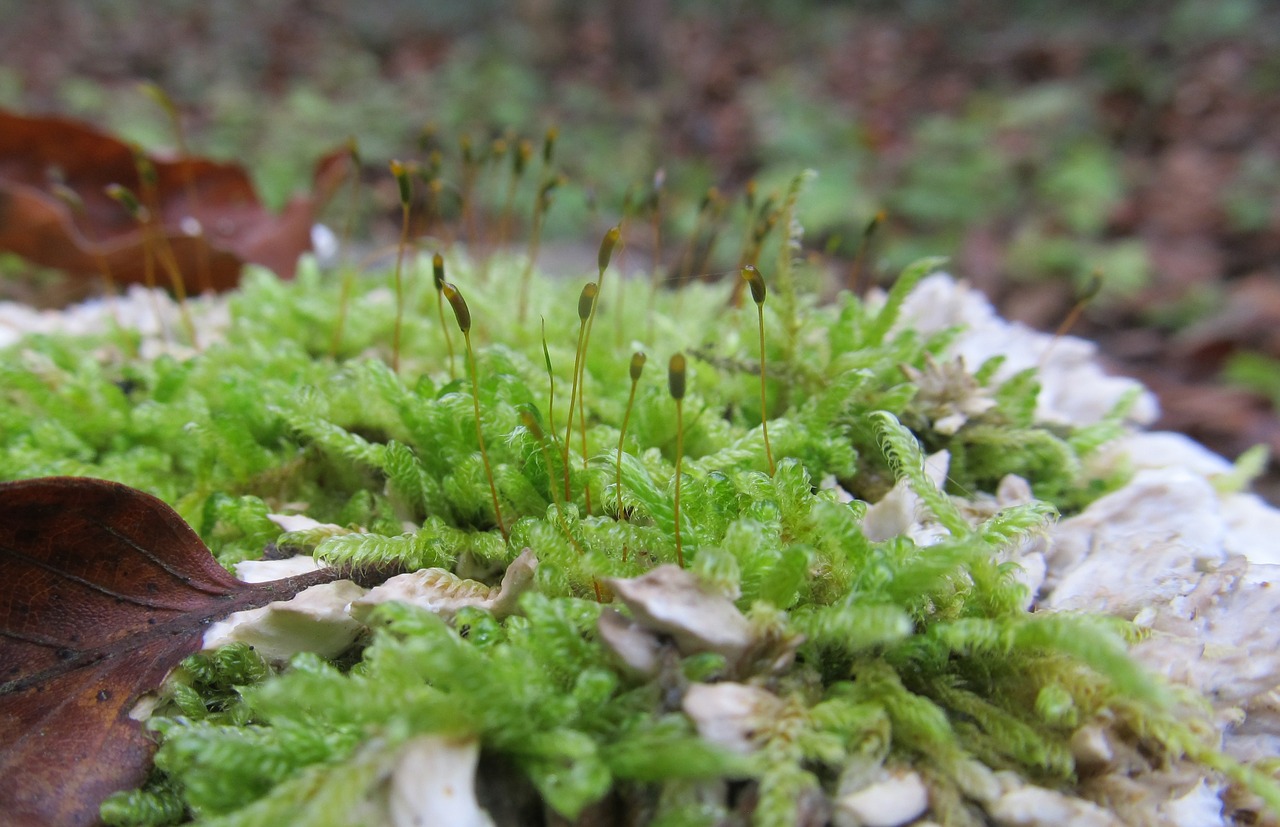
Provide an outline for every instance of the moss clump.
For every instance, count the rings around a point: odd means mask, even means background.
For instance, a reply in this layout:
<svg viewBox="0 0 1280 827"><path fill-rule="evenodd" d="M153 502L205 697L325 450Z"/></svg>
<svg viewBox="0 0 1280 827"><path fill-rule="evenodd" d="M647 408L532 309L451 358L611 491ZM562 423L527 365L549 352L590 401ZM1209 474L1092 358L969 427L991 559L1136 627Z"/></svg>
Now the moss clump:
<svg viewBox="0 0 1280 827"><path fill-rule="evenodd" d="M1120 428L1120 413L1090 430L1046 429L1032 420L1038 385L1030 372L996 384L994 365L979 366L970 379L992 401L957 427L935 428L936 406L909 377L936 367L950 333L924 337L896 323L906 294L937 262L910 267L875 307L846 294L825 305L794 287L804 276L786 269L762 312L767 372L761 393L758 312L730 309L730 287L698 285L660 298L648 315L649 284L614 278L601 290L594 337L583 356L586 464L560 444L572 404L551 405L548 370L563 394L575 363L575 285L538 278L533 291L528 324L515 323L510 301L520 262L491 261L485 281L460 259L449 264L470 300L481 431L509 541L503 542L478 441L470 377L451 379L449 347L429 280L407 277L398 372L389 367L396 314L381 277L356 283L338 356L329 355L339 311L338 284L307 265L291 284L254 272L231 302L232 320L222 340L187 358L137 359L138 336L124 330L98 339L30 337L0 359L0 479L67 473L107 477L150 491L174 505L227 565L276 542L333 562L448 568L493 578L526 546L538 555L536 586L508 619L467 608L451 622L398 603L378 608L366 643L337 664L303 654L278 671L235 649L203 656L182 669L152 726L161 739L152 787L111 799L103 810L113 824L346 824L377 794L400 744L423 732L472 736L527 776L548 808L572 819L611 795L635 801L655 824L712 824L729 815L730 798L709 792L717 779L747 780L757 791L752 824L791 824L803 802L836 795L853 769L910 762L926 777L942 822L975 823L974 760L1067 790L1077 781L1068 741L1079 725L1104 714L1146 737L1157 755L1210 754L1173 716L1167 692L1132 665L1116 623L1096 617L1032 614L1007 549L1101 489L1082 472L1082 458ZM707 587L732 598L758 635L795 656L735 665L706 652L669 661L656 677L636 677L620 667L597 633L602 583L676 560L676 410L656 370L631 395L630 356L639 347L660 361L678 350L688 354L680 523L684 559ZM684 687L731 677L769 689L782 705L746 757L703 741L678 706ZM867 503L904 479L941 528L939 541L924 548L905 536L872 541L861 526ZM1026 475L1041 499L974 521L952 497L987 493L1009 472ZM269 510L295 509L342 529L281 534L265 517ZM924 447L949 449L957 460L944 491L924 473ZM763 397L776 471L772 474L761 427ZM863 500L841 501L833 481Z"/></svg>

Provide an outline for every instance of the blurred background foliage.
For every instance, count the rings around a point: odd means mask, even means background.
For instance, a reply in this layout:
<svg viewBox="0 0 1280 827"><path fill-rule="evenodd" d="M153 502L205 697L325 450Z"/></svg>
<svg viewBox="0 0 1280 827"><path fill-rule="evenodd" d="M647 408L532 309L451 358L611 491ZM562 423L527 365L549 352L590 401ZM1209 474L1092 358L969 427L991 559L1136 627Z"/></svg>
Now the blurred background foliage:
<svg viewBox="0 0 1280 827"><path fill-rule="evenodd" d="M948 254L955 272L990 293L1005 314L1048 330L1060 323L1097 271L1104 283L1076 330L1101 340L1108 355L1162 393L1168 421L1231 455L1258 441L1280 450L1280 430L1271 407L1280 340L1280 5L1266 0L1086 0L1070 4L1038 0L907 0L843 3L825 0L708 3L695 0L474 0L465 4L435 0L306 0L197 2L193 0L0 0L0 105L26 112L56 112L83 118L156 150L176 143L167 115L137 85L155 82L179 103L193 152L244 163L272 206L308 185L314 159L354 135L367 168L360 228L373 239L394 234L398 203L385 161L442 153L444 174L457 179L463 138L486 150L494 139L540 143L547 127L558 126L557 168L565 177L545 228L550 238L593 239L652 191L655 173L664 172L664 220L673 254L696 225L698 206L712 185L724 199L724 221L734 222L750 180L764 198L808 166L820 172L800 202L806 248L840 273L858 253L868 220L885 210L867 265L882 280L919 255ZM482 171L478 195L492 207L502 200L503 174L495 162ZM1199 382L1240 388L1206 402Z"/></svg>

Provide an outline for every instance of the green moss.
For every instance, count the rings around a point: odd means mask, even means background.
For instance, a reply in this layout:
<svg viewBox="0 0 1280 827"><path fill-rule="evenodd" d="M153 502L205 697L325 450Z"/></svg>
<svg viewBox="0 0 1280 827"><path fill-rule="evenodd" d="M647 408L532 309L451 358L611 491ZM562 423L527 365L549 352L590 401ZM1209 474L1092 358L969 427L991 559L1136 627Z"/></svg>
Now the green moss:
<svg viewBox="0 0 1280 827"><path fill-rule="evenodd" d="M204 824L344 823L381 784L400 744L422 732L466 733L521 768L550 808L571 819L614 789L643 790L658 824L711 823L724 812L696 791L699 778L753 779L759 787L755 824L791 824L798 796L833 793L850 762L913 761L939 795L938 817L963 819L964 766L972 757L1061 788L1075 783L1067 742L1075 727L1106 710L1169 752L1213 755L1172 714L1165 690L1128 660L1117 625L1095 618L1027 613L1025 589L1000 555L1062 509L1078 508L1106 487L1083 474L1081 459L1117 431L1124 409L1088 430L1048 430L1031 420L1039 385L1031 372L992 387L993 364L974 378L997 404L953 433L938 433L901 366L924 370L950 337L894 331L903 298L936 261L911 267L874 309L847 295L821 306L786 280L765 308L770 435L778 471L770 477L760 424L756 314L727 309L728 288L696 284L683 294L662 295L649 319L647 283L611 278L602 291L597 333L585 358L587 464L575 437L566 470L561 442L567 403L549 417L548 361L560 389L571 387L576 285L539 278L527 318L546 320L546 351L539 323L516 324L509 300L522 263L498 259L482 282L463 260L449 263L472 308L483 429L510 543L499 535L474 427L470 384L453 380L429 285L409 278L400 373L387 368L394 308L380 298L385 276L358 279L339 358L326 355L338 313L338 283L306 265L292 284L253 272L232 302L233 322L224 340L187 359L137 360L137 335L28 339L0 358L0 478L66 473L109 477L149 491L174 504L227 565L275 543L338 563L456 567L497 574L526 545L540 558L535 589L505 621L473 608L451 622L405 605L381 606L366 641L337 665L307 654L275 672L239 648L203 655L180 669L151 725L160 738L157 779L146 790L113 797L104 809L114 824L167 824L188 816ZM615 456L637 342L659 362L676 349L690 353L680 517L685 558L702 580L730 596L767 639L800 643L794 664L776 675L762 662L748 668L784 705L747 760L705 743L670 703L672 687L728 675L723 657L696 655L647 680L622 671L596 634L599 583L675 561L675 409L656 375L641 380L621 458L623 520L618 519ZM927 550L904 537L871 542L861 529L866 502L843 503L828 486L832 478L868 501L905 479L945 533ZM1041 500L972 524L948 492L989 493L1005 473L1026 474ZM265 514L291 508L340 528L282 534ZM955 457L946 492L924 473L924 451L943 447ZM531 409L545 425L545 445L520 416Z"/></svg>

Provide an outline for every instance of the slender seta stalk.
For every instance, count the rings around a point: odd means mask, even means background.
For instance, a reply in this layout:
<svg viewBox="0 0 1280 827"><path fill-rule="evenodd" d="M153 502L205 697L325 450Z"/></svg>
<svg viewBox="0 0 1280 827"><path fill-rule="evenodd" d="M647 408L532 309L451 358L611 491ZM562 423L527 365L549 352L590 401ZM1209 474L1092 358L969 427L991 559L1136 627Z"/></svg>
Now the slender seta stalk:
<svg viewBox="0 0 1280 827"><path fill-rule="evenodd" d="M740 266L750 261L747 257L750 241L754 232L756 200L758 185L756 179L752 178L746 182L743 192L743 202L746 221L743 237L743 246L740 255Z"/></svg>
<svg viewBox="0 0 1280 827"><path fill-rule="evenodd" d="M578 384L582 360L587 322L593 310L598 292L598 283L589 281L581 290L578 305L578 314L581 321L576 346L565 438L563 446L564 475L565 497L566 501L571 500L571 489L569 465L569 453L573 427L574 407L578 394Z"/></svg>
<svg viewBox="0 0 1280 827"><path fill-rule="evenodd" d="M98 245L94 243L93 256L100 273L104 279L108 303L114 321L117 327L121 326L120 312L117 299L120 292L112 274L108 261ZM50 192L76 216L82 219L86 214L84 201L77 192L58 177L51 175Z"/></svg>
<svg viewBox="0 0 1280 827"><path fill-rule="evenodd" d="M861 240L847 279L847 289L856 295L860 289L864 268L868 259L870 248L877 230L885 220L887 213L883 210L879 210L866 225L861 236Z"/></svg>
<svg viewBox="0 0 1280 827"><path fill-rule="evenodd" d="M585 551L573 534L564 508L556 493L556 486L552 478L552 468L546 435L542 427L536 408L531 405L517 405L522 422L538 444L547 468L548 487L564 536L578 553L580 557L585 555ZM603 594L598 580L593 575L592 584L597 602L603 602Z"/></svg>
<svg viewBox="0 0 1280 827"><path fill-rule="evenodd" d="M652 186L645 203L649 215L653 252L653 258L646 318L647 338L652 342L654 329L654 316L658 289L662 278L662 205L663 201L662 197L666 174L664 168L658 168L653 177Z"/></svg>
<svg viewBox="0 0 1280 827"><path fill-rule="evenodd" d="M155 166L138 145L133 145L132 150L140 184L140 196L143 209L140 214L145 243L154 245L155 257L168 274L173 292L179 306L180 316L193 348L200 350L195 327L186 299L186 291L184 278L164 230L158 192L159 179Z"/></svg>
<svg viewBox="0 0 1280 827"><path fill-rule="evenodd" d="M539 253L544 219L551 202L551 196L555 189L561 185L562 179L557 176L548 176L540 186L536 195L526 264L522 275L519 300L518 320L522 323L526 317L530 283Z"/></svg>
<svg viewBox="0 0 1280 827"><path fill-rule="evenodd" d="M455 359L451 337L444 322L443 307L444 300L443 295L443 286L445 282L445 273L443 256L437 252L433 257L433 277L438 299L438 311L441 328L448 351L450 377L451 381L456 378Z"/></svg>
<svg viewBox="0 0 1280 827"><path fill-rule="evenodd" d="M1079 294L1077 301L1068 312L1061 324L1057 328L1053 337L1039 359L1039 368L1043 369L1053 348L1060 339L1067 334L1079 319L1083 312L1103 288L1104 280L1101 270L1094 270L1091 274L1089 279Z"/></svg>
<svg viewBox="0 0 1280 827"><path fill-rule="evenodd" d="M496 137L491 140L485 156L481 171L482 181L477 186L477 190L485 190L485 181L489 181L489 188L501 188L500 177L507 154L512 149L506 137ZM480 236L490 236L482 241L479 237L476 242L477 249L483 251L478 253L479 263L479 282L487 285L493 257L500 250L500 246L492 235L496 232L497 225L487 220L481 228Z"/></svg>
<svg viewBox="0 0 1280 827"><path fill-rule="evenodd" d="M621 521L626 521L622 503L621 458L625 437L638 386L647 357L643 351L636 351L631 358L630 365L630 372L631 384L629 396L621 427L617 451L615 488L617 496L617 518ZM627 551L624 545L622 560L626 560Z"/></svg>
<svg viewBox="0 0 1280 827"><path fill-rule="evenodd" d="M513 216L516 191L527 167L533 152L532 144L526 139L521 139L513 149L511 159L511 171L504 200L500 219L496 247L501 250L506 244L508 239Z"/></svg>
<svg viewBox="0 0 1280 827"><path fill-rule="evenodd" d="M546 469L548 480L548 490L559 517L566 528L566 534L577 547L576 542L568 532L564 512L564 507L558 495L556 482L552 479L553 475L553 465L546 435L536 408L532 405L522 403L517 406L522 423L530 433L538 444ZM582 549L578 548L579 553L584 553Z"/></svg>
<svg viewBox="0 0 1280 827"><path fill-rule="evenodd" d="M1055 339L1060 338L1068 333L1079 319L1080 315L1099 293L1104 283L1103 273L1099 270L1094 270L1091 274L1088 281L1079 294L1078 300L1068 313L1055 332Z"/></svg>
<svg viewBox="0 0 1280 827"><path fill-rule="evenodd" d="M677 562L680 568L684 568L681 531L681 471L683 455L683 400L686 388L686 360L684 354L679 352L670 357L668 379L670 396L675 400L677 416L677 435L675 469L674 508L674 527Z"/></svg>
<svg viewBox="0 0 1280 827"><path fill-rule="evenodd" d="M471 380L473 388L473 399L476 433L478 444L490 489L496 522L505 542L509 540L509 535L501 514L496 486L482 432L477 369L470 337L471 319L469 309L460 291L451 283L445 281L442 285L443 295L450 303L458 325L464 337Z"/></svg>
<svg viewBox="0 0 1280 827"><path fill-rule="evenodd" d="M142 214L141 204L129 189L116 183L105 186L104 191L107 196L121 205L124 210L139 224L143 231L144 271L144 282L150 293L156 322L167 338L169 335L167 327L164 322L158 298L155 292L154 253L147 239L146 221Z"/></svg>
<svg viewBox="0 0 1280 827"><path fill-rule="evenodd" d="M461 222L462 232L468 245L474 248L478 246L475 228L473 201L475 188L480 166L470 136L465 134L460 137L460 153L462 168L460 192Z"/></svg>
<svg viewBox="0 0 1280 827"><path fill-rule="evenodd" d="M588 469L588 452L585 416L585 360L597 307L597 301L593 300L589 309L581 347L582 358L578 365L577 388L583 470L586 476ZM598 266L597 295L612 257L613 252L620 238L621 230L620 226L615 226L605 233L598 252ZM585 502L587 515L591 513L591 497L589 483L585 491Z"/></svg>
<svg viewBox="0 0 1280 827"><path fill-rule="evenodd" d="M519 303L518 320L522 323L526 319L529 287L540 249L542 232L546 213L550 205L552 193L565 182L563 177L552 172L558 135L558 127L552 126L546 130L541 152L542 166L542 182L536 194L529 242L527 262L522 276Z"/></svg>
<svg viewBox="0 0 1280 827"><path fill-rule="evenodd" d="M549 387L548 410L548 421L554 426L555 379L547 341L545 322L545 317L541 317L541 341L545 365L548 377Z"/></svg>
<svg viewBox="0 0 1280 827"><path fill-rule="evenodd" d="M748 213L749 226L743 249L739 257L740 267L758 260L769 233L777 223L781 214L781 209L775 209L776 196L771 195L763 200L756 213L752 213L756 200L754 183L749 181L746 201ZM734 286L731 302L732 307L741 307L744 282L738 281Z"/></svg>
<svg viewBox="0 0 1280 827"><path fill-rule="evenodd" d="M742 268L741 277L749 286L758 311L760 368L761 423L770 477L774 475L776 469L768 433L767 419L765 332L763 314L763 307L766 296L766 288L763 278L754 265L748 264Z"/></svg>
<svg viewBox="0 0 1280 827"><path fill-rule="evenodd" d="M187 200L187 216L184 220L184 228L189 226L195 230L197 259L197 282L201 293L212 292L209 256L209 250L203 226L193 215L200 211L194 180L195 164L191 162L191 154L178 106L163 88L153 82L144 82L139 86L143 92L159 105L169 119L177 145L179 158L182 162L184 190Z"/></svg>

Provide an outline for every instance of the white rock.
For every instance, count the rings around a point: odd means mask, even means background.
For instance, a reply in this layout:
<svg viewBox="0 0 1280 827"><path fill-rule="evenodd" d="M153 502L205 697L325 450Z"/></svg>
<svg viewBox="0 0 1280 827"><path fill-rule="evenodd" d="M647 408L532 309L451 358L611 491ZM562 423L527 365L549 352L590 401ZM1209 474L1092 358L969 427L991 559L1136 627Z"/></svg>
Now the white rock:
<svg viewBox="0 0 1280 827"><path fill-rule="evenodd" d="M142 335L140 353L145 359L159 355L192 355L192 349L172 345L173 336L185 337L179 304L163 290L152 290L133 284L119 296L96 298L55 311L39 311L24 305L11 302L0 302L0 348L16 343L25 335L36 333L45 334L92 335L105 333L118 326L139 331ZM188 297L187 309L197 329L197 338L202 346L220 338L230 323L229 308L225 296Z"/></svg>
<svg viewBox="0 0 1280 827"><path fill-rule="evenodd" d="M1225 526L1218 512L1217 495L1203 477L1178 469L1139 472L1129 485L1092 503L1083 513L1060 523L1054 530L1046 557L1048 568L1046 587L1050 592L1040 603L1045 608L1099 611L1131 618L1148 605L1191 592L1202 571L1221 565L1227 557L1224 548Z"/></svg>
<svg viewBox="0 0 1280 827"><path fill-rule="evenodd" d="M933 545L949 535L946 529L936 522L918 497L905 480L899 480L887 494L867 509L862 526L863 534L872 542L880 542L900 536L907 536L920 546ZM926 457L924 466L926 474L937 487L941 488L945 485L950 459L949 453L944 450Z"/></svg>
<svg viewBox="0 0 1280 827"><path fill-rule="evenodd" d="M704 740L740 754L748 754L758 749L757 735L776 719L783 703L778 697L761 688L734 682L722 682L713 684L695 684L689 687L682 700L682 709L694 723L700 737Z"/></svg>
<svg viewBox="0 0 1280 827"><path fill-rule="evenodd" d="M1254 563L1235 550L1248 550L1250 558L1270 559L1280 533L1279 513L1241 494L1221 496L1205 477L1187 467L1197 463L1201 471L1225 468L1174 440L1170 467L1140 471L1127 486L1091 504L1082 514L1061 522L1053 531L1047 554L1049 572L1040 608L1100 611L1132 619L1154 632L1131 651L1147 668L1204 693L1218 705L1240 705L1280 684L1280 587L1279 567Z"/></svg>
<svg viewBox="0 0 1280 827"><path fill-rule="evenodd" d="M920 500L903 480L899 480L881 499L867 508L861 527L863 533L871 542L882 542L908 533L916 526L919 516Z"/></svg>
<svg viewBox="0 0 1280 827"><path fill-rule="evenodd" d="M838 502L845 503L853 502L856 498L849 492L842 487L834 475L828 473L820 482L820 489L826 491L834 491Z"/></svg>
<svg viewBox="0 0 1280 827"><path fill-rule="evenodd" d="M236 575L238 579L250 583L265 582L310 573L328 566L308 555L297 555L283 560L245 560L236 564Z"/></svg>
<svg viewBox="0 0 1280 827"><path fill-rule="evenodd" d="M1034 497L1030 483L1023 477L1013 474L1006 474L998 483L995 495L997 506L1002 509L1027 504L1033 501Z"/></svg>
<svg viewBox="0 0 1280 827"><path fill-rule="evenodd" d="M147 693L142 695L130 710L128 714L129 718L136 721L143 722L149 719L156 709L160 707L164 701L157 693Z"/></svg>
<svg viewBox="0 0 1280 827"><path fill-rule="evenodd" d="M1155 397L1135 380L1107 375L1098 365L1095 343L1069 336L1055 337L998 317L985 295L941 272L924 278L904 302L898 328L908 326L926 335L957 326L964 327L949 347L947 356L964 358L966 364L977 368L993 356L1006 357L995 378L999 382L1028 367L1039 367L1042 390L1038 400L1036 417L1039 421L1072 424L1093 424L1110 412L1125 393L1137 388L1141 394L1129 417L1141 425L1154 421L1159 412Z"/></svg>
<svg viewBox="0 0 1280 827"><path fill-rule="evenodd" d="M1203 478L1212 484L1217 479L1234 471L1232 463L1184 435L1170 432L1135 432L1126 435L1101 448L1089 463L1090 473L1100 476L1125 467L1136 472L1160 469L1185 472ZM1220 511L1226 532L1223 547L1227 553L1244 555L1254 563L1280 564L1280 544L1275 541L1280 535L1280 510L1269 505L1258 496L1248 493L1217 493Z"/></svg>
<svg viewBox="0 0 1280 827"><path fill-rule="evenodd" d="M1070 748L1077 767L1090 772L1096 772L1112 765L1116 758L1108 730L1103 726L1096 724L1088 724L1079 728L1070 738Z"/></svg>
<svg viewBox="0 0 1280 827"><path fill-rule="evenodd" d="M1163 803L1158 808L1158 812L1171 827L1224 827L1227 823L1224 818L1221 794L1223 789L1221 785L1210 785L1202 780L1183 796Z"/></svg>
<svg viewBox="0 0 1280 827"><path fill-rule="evenodd" d="M340 242L338 237L331 228L321 223L316 223L311 226L310 238L312 246L312 254L320 267L325 267L337 265Z"/></svg>
<svg viewBox="0 0 1280 827"><path fill-rule="evenodd" d="M292 515L269 513L266 517L278 526L284 532L290 532L310 530L318 528L329 528L340 529L341 527L331 524L322 523L306 515L296 514Z"/></svg>
<svg viewBox="0 0 1280 827"><path fill-rule="evenodd" d="M1149 626L1157 632L1130 650L1145 666L1176 681L1194 687L1219 704L1243 704L1280 686L1280 606L1280 566L1253 566L1239 556L1218 571L1202 574L1188 595L1153 606Z"/></svg>
<svg viewBox="0 0 1280 827"><path fill-rule="evenodd" d="M1007 792L987 808L988 812L997 824L1007 827L1094 827L1124 827L1124 822L1097 805L1082 799L1070 797L1051 790L1028 785Z"/></svg>
<svg viewBox="0 0 1280 827"><path fill-rule="evenodd" d="M391 777L389 804L393 827L493 827L493 822L488 813L480 807L474 792L475 772L479 755L479 741L475 738L460 738L438 735L423 735L415 738L405 744Z"/></svg>
<svg viewBox="0 0 1280 827"><path fill-rule="evenodd" d="M1273 759L1280 754L1280 690L1273 689L1252 698L1237 718L1228 722L1229 737L1224 746L1227 752L1238 760L1247 763Z"/></svg>
<svg viewBox="0 0 1280 827"><path fill-rule="evenodd" d="M868 507L861 528L864 534L871 541L878 542L901 536L909 537L919 547L929 547L949 537L951 533L935 519L905 480L899 480L881 500ZM1033 497L1029 482L1015 475L1007 475L1000 481L995 495L979 494L970 500L956 501L970 523L975 525L993 516L1003 509L1032 502ZM1029 538L1002 552L1001 562L1012 561L1019 565L1015 577L1027 588L1025 605L1030 608L1045 579L1047 566L1042 550L1043 539ZM925 472L939 490L944 489L949 469L950 454L944 449L925 458Z"/></svg>
<svg viewBox="0 0 1280 827"><path fill-rule="evenodd" d="M955 779L958 787L966 796L984 805L992 804L1008 791L1022 785L1017 776L1007 771L994 771L976 759L959 759L955 767Z"/></svg>
<svg viewBox="0 0 1280 827"><path fill-rule="evenodd" d="M211 625L206 631L202 648L209 649L235 642L248 643L269 660L284 661L300 652L313 652L325 657L335 657L350 646L363 628L348 612L349 603L363 595L365 590L351 581L341 580L314 586L300 592L290 600L273 602L263 607L236 613Z"/></svg>
<svg viewBox="0 0 1280 827"><path fill-rule="evenodd" d="M531 549L526 548L508 567L499 587L493 588L477 581L463 579L444 569L429 568L392 577L352 603L351 610L353 616L363 622L376 605L390 601L399 601L426 609L447 618L452 618L463 607L478 607L489 611L496 617L504 617L516 611L518 598L531 587L538 562Z"/></svg>
<svg viewBox="0 0 1280 827"><path fill-rule="evenodd" d="M754 636L750 623L729 599L705 588L692 573L670 563L655 568L642 576L628 579L612 578L605 582L630 609L636 621L645 627L671 636L682 653L714 652L723 655L730 664L737 662L752 644Z"/></svg>
<svg viewBox="0 0 1280 827"><path fill-rule="evenodd" d="M972 329L986 327L1001 321L996 315L994 308L981 292L970 288L964 281L958 282L947 273L935 273L923 278L904 302L900 319L893 332L908 327L925 334L938 333L954 327L962 327Z"/></svg>
<svg viewBox="0 0 1280 827"><path fill-rule="evenodd" d="M1129 468L1135 471L1166 468L1180 468L1207 478L1231 472L1232 464L1183 434L1172 432L1151 432L1137 431L1123 436L1101 447L1088 464L1093 473L1102 475L1118 469Z"/></svg>
<svg viewBox="0 0 1280 827"><path fill-rule="evenodd" d="M612 609L605 608L597 620L597 629L602 641L627 669L636 675L644 677L655 677L660 670L662 645L657 635Z"/></svg>
<svg viewBox="0 0 1280 827"><path fill-rule="evenodd" d="M900 770L886 772L882 778L859 791L842 796L836 802L836 822L839 827L897 827L912 821L925 813L929 805L928 791L919 775L913 771Z"/></svg>
<svg viewBox="0 0 1280 827"><path fill-rule="evenodd" d="M1280 509L1273 508L1256 495L1243 493L1224 496L1221 505L1221 514L1227 530L1223 548L1230 553L1242 555L1252 563L1272 565L1280 564Z"/></svg>
<svg viewBox="0 0 1280 827"><path fill-rule="evenodd" d="M1041 552L1025 549L1016 549L1010 558L1019 565L1013 576L1018 582L1026 588L1026 597L1021 608L1030 609L1036 601L1036 596L1044 583L1047 571L1047 563Z"/></svg>

